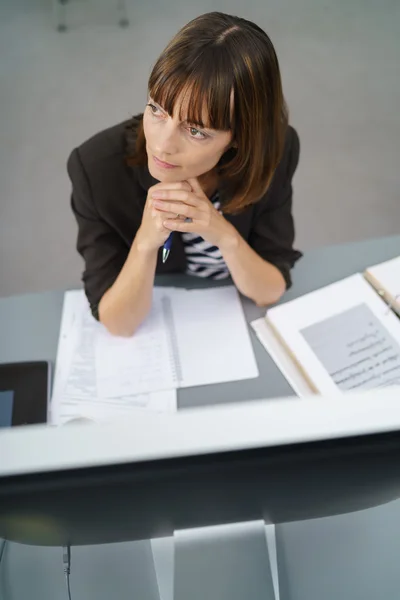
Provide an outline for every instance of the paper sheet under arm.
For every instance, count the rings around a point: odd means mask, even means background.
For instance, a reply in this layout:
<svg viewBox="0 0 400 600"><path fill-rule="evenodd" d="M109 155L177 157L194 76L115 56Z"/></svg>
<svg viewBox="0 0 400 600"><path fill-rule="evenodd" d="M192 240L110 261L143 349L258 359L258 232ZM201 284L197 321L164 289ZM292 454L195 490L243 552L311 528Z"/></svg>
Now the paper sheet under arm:
<svg viewBox="0 0 400 600"><path fill-rule="evenodd" d="M150 315L131 339L114 338L102 330L97 336L95 354L97 369L97 384L100 398L136 393L153 392L167 389L199 386L258 377L258 371L247 325L237 291L233 286L196 290L157 288L153 289L153 307Z"/></svg>
<svg viewBox="0 0 400 600"><path fill-rule="evenodd" d="M172 389L156 393L119 395L112 398L99 398L96 377L95 354L95 338L98 333L103 331L102 326L91 316L87 300L82 291L72 291L65 294L52 398L50 406L49 419L53 424L60 424L73 418L84 417L93 418L95 413L100 419L107 418L114 412L119 415L123 413L146 410L160 412L175 412L177 407L176 389Z"/></svg>

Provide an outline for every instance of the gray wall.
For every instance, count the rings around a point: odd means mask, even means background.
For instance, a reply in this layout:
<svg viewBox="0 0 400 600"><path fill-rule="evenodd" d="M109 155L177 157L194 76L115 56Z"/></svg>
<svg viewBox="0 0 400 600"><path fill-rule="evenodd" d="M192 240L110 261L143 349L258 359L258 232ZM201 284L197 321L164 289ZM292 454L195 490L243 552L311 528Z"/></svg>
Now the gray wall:
<svg viewBox="0 0 400 600"><path fill-rule="evenodd" d="M400 57L400 3L393 0L220 0L169 0L127 1L131 17L131 27L123 31L117 27L117 0L70 0L67 11L71 31L60 35L54 30L50 0L0 0L0 295L57 288L77 284L82 265L75 251L75 227L68 204L69 184L65 171L65 161L71 149L90 135L129 116L143 107L150 67L167 42L185 22L203 12L216 9L241 15L257 22L269 33L277 49L281 64L285 90L293 121L299 131L302 143L301 165L295 180L295 214L300 248L398 233L400 217L398 158L400 154L400 79L398 73Z"/></svg>

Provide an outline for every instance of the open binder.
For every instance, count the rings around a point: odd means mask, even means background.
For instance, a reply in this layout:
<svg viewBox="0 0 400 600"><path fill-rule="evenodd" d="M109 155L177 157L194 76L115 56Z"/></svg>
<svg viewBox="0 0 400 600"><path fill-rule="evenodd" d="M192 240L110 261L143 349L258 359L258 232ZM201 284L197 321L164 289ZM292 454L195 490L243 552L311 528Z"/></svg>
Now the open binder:
<svg viewBox="0 0 400 600"><path fill-rule="evenodd" d="M265 318L254 321L252 325L259 339L272 357L296 393L301 396L317 393L321 394L371 389L388 386L400 385L400 295L400 256L389 261L370 267L362 274L357 274L268 310Z"/></svg>

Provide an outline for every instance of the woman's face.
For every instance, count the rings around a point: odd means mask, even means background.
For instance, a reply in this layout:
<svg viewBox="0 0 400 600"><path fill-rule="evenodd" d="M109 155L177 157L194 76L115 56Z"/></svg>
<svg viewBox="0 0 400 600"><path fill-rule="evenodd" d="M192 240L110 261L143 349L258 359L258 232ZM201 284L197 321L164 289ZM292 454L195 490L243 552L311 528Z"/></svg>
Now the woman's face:
<svg viewBox="0 0 400 600"><path fill-rule="evenodd" d="M146 141L146 149L148 157L148 167L151 175L161 182L168 182L181 181L207 174L214 168L231 144L232 135L230 131L218 131L210 129L201 129L195 125L179 119L179 114L186 115L184 108L177 102L174 111L174 117L169 116L162 107L149 98L144 114L143 122Z"/></svg>

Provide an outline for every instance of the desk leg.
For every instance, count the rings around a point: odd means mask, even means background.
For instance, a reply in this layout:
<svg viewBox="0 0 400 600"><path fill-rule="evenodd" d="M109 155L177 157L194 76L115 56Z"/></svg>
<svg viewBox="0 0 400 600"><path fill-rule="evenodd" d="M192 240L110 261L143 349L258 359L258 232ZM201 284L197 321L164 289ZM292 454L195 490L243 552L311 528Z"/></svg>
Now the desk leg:
<svg viewBox="0 0 400 600"><path fill-rule="evenodd" d="M280 600L276 556L275 529L273 525L266 528L263 520L257 522L180 531L176 532L173 539L152 541L154 559L161 600L217 600ZM173 565L173 578L168 576L168 571Z"/></svg>
<svg viewBox="0 0 400 600"><path fill-rule="evenodd" d="M159 600L173 600L174 580L174 537L165 537L163 538L151 539L151 545L156 576L159 594Z"/></svg>

